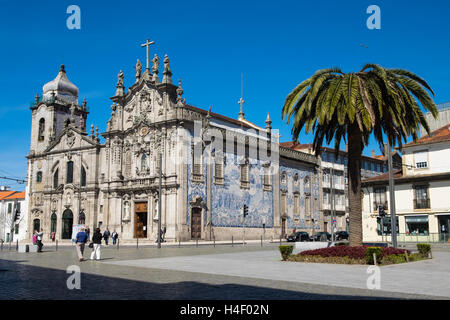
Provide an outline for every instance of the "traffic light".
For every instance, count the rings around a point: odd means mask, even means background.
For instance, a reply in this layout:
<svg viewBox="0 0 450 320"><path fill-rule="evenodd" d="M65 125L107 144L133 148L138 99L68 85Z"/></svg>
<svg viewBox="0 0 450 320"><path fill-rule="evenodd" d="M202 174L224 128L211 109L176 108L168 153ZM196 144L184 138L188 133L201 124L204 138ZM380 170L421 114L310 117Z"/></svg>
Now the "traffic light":
<svg viewBox="0 0 450 320"><path fill-rule="evenodd" d="M244 204L243 209L243 217L245 218L248 214L248 206Z"/></svg>
<svg viewBox="0 0 450 320"><path fill-rule="evenodd" d="M386 215L385 212L384 206L380 205L378 209L379 215L379 216L384 217Z"/></svg>

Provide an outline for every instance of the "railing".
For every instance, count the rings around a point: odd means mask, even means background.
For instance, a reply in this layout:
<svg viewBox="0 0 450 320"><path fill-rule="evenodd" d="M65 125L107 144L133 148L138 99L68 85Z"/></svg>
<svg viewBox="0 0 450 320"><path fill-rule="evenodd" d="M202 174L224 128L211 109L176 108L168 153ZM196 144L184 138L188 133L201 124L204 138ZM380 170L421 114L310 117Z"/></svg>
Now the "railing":
<svg viewBox="0 0 450 320"><path fill-rule="evenodd" d="M430 199L414 199L414 209L429 209L430 207Z"/></svg>
<svg viewBox="0 0 450 320"><path fill-rule="evenodd" d="M397 242L400 243L450 243L450 233L441 233L419 234L412 234L398 233L397 236ZM391 242L391 236L389 233L388 235L380 236L382 242Z"/></svg>
<svg viewBox="0 0 450 320"><path fill-rule="evenodd" d="M373 209L374 211L378 211L379 207L379 206L383 206L384 208L384 210L388 210L388 202L386 201L382 202L381 200L381 202L377 201L374 201L373 204Z"/></svg>

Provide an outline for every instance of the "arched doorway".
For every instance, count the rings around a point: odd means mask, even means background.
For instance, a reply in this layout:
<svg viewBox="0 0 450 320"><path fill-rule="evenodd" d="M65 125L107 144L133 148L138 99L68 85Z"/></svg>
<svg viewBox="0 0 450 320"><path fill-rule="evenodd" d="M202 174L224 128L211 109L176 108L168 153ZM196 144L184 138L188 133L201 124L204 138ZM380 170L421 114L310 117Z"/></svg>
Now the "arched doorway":
<svg viewBox="0 0 450 320"><path fill-rule="evenodd" d="M40 219L34 219L33 222L33 232L36 231L38 231L39 233L40 229Z"/></svg>
<svg viewBox="0 0 450 320"><path fill-rule="evenodd" d="M73 220L73 214L71 210L70 209L66 209L63 213L62 218L62 239L71 239L72 234Z"/></svg>
<svg viewBox="0 0 450 320"><path fill-rule="evenodd" d="M50 227L51 225L50 231L51 233L55 232L56 234L57 221L57 217L56 213L53 213L51 216L51 222Z"/></svg>

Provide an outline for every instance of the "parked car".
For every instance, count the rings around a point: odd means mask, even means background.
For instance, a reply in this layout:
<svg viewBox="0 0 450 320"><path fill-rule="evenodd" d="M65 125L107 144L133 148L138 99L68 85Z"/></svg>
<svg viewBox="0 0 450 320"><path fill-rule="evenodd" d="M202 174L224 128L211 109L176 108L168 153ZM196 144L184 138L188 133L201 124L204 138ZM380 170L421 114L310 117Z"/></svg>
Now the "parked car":
<svg viewBox="0 0 450 320"><path fill-rule="evenodd" d="M349 239L349 235L348 232L344 231L339 231L335 233L335 240L338 241L343 240L347 240Z"/></svg>
<svg viewBox="0 0 450 320"><path fill-rule="evenodd" d="M293 233L287 237L287 241L290 242L294 242L309 241L309 234L306 232L299 231L294 233Z"/></svg>
<svg viewBox="0 0 450 320"><path fill-rule="evenodd" d="M313 237L311 237L310 241L330 241L331 239L331 234L327 232L316 232Z"/></svg>

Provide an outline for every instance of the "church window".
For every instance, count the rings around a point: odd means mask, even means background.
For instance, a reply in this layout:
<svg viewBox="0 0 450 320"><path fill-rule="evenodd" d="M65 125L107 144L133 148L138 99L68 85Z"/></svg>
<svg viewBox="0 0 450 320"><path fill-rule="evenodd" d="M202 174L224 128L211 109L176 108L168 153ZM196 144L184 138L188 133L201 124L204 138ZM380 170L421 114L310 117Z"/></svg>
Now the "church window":
<svg viewBox="0 0 450 320"><path fill-rule="evenodd" d="M310 205L310 196L306 196L305 199L305 213L308 218L311 214Z"/></svg>
<svg viewBox="0 0 450 320"><path fill-rule="evenodd" d="M281 177L281 182L282 184L286 184L287 182L287 176L286 172L282 172Z"/></svg>
<svg viewBox="0 0 450 320"><path fill-rule="evenodd" d="M36 177L36 181L37 183L41 183L42 181L42 172L40 171L38 171Z"/></svg>
<svg viewBox="0 0 450 320"><path fill-rule="evenodd" d="M59 169L57 169L54 174L53 177L53 186L55 190L57 188L59 184L57 183L59 183L58 178L59 180Z"/></svg>
<svg viewBox="0 0 450 320"><path fill-rule="evenodd" d="M203 180L203 157L201 153L196 150L195 146L193 146L192 151L192 180L198 182L202 182Z"/></svg>
<svg viewBox="0 0 450 320"><path fill-rule="evenodd" d="M147 170L147 155L145 154L143 154L141 158L141 171L143 171Z"/></svg>
<svg viewBox="0 0 450 320"><path fill-rule="evenodd" d="M300 207L299 202L300 202L300 198L298 193L295 193L294 196L294 215L299 215L300 212L299 207Z"/></svg>
<svg viewBox="0 0 450 320"><path fill-rule="evenodd" d="M310 192L310 181L309 176L307 176L304 178L305 192Z"/></svg>
<svg viewBox="0 0 450 320"><path fill-rule="evenodd" d="M268 167L264 168L263 183L263 190L266 191L271 191L271 182L270 173L270 169L271 168Z"/></svg>
<svg viewBox="0 0 450 320"><path fill-rule="evenodd" d="M70 184L73 183L73 161L68 161L67 164L67 170L66 183Z"/></svg>
<svg viewBox="0 0 450 320"><path fill-rule="evenodd" d="M38 140L38 141L42 141L44 140L45 124L45 119L43 118L41 118L39 122Z"/></svg>
<svg viewBox="0 0 450 320"><path fill-rule="evenodd" d="M282 191L281 196L280 202L281 206L281 215L286 215L287 213L286 207L287 207L286 205L287 197L286 193Z"/></svg>
<svg viewBox="0 0 450 320"><path fill-rule="evenodd" d="M224 162L223 158L219 158L215 160L215 165L214 170L215 168L214 175L214 182L217 184L223 184L224 182Z"/></svg>
<svg viewBox="0 0 450 320"><path fill-rule="evenodd" d="M85 166L82 166L81 173L81 186L86 186L86 171L84 167Z"/></svg>
<svg viewBox="0 0 450 320"><path fill-rule="evenodd" d="M241 178L240 176L241 183L241 187L244 188L249 188L250 186L250 166L248 162L248 160L246 163L241 165Z"/></svg>

